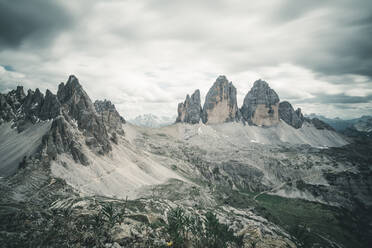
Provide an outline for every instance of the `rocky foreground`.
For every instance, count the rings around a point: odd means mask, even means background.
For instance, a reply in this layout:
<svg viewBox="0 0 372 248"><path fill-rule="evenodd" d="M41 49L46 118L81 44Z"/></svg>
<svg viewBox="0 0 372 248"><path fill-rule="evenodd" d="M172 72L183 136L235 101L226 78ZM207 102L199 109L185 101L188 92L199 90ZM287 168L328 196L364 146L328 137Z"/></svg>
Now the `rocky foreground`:
<svg viewBox="0 0 372 248"><path fill-rule="evenodd" d="M47 91L44 96L39 90L24 92L22 87L0 96L0 240L2 247L241 247L367 247L371 242L372 170L371 143L367 140L354 140L338 133L322 121L303 117L300 109L294 110L290 103L279 100L279 96L262 80L256 81L247 95L241 108L237 108L235 87L223 76L219 77L207 94L204 106L200 105L200 91L196 91L178 106L177 124L155 129L139 127L127 123L108 100L92 102L75 76L70 76L66 84L60 84L57 94Z"/></svg>

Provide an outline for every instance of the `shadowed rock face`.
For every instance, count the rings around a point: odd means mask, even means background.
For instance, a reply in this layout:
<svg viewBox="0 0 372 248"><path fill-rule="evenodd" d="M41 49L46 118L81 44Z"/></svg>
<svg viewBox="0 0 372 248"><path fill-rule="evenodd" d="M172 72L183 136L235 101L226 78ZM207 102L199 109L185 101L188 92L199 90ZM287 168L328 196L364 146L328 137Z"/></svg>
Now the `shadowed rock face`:
<svg viewBox="0 0 372 248"><path fill-rule="evenodd" d="M62 83L59 86L57 94L59 102L61 103L63 116L69 122L76 119L79 129L84 131L84 134L87 138L86 142L89 147L94 148L100 153L104 154L110 151L111 147L105 125L100 117L99 117L91 100L80 84L78 80L75 76L71 75L66 84Z"/></svg>
<svg viewBox="0 0 372 248"><path fill-rule="evenodd" d="M116 143L117 143L117 138L116 134L123 135L124 135L124 131L121 125L126 123L126 122L124 118L120 116L120 115L117 111L114 104L110 103L112 102L107 100L101 101L102 100L97 100L94 102L94 106L97 112L100 116L102 121L106 127L106 131L111 135L110 139Z"/></svg>
<svg viewBox="0 0 372 248"><path fill-rule="evenodd" d="M59 116L53 120L51 128L45 136L44 134L42 142L43 144L43 149L45 153L49 160L53 160L56 159L57 155L65 152L69 152L73 157L75 161L79 162L84 165L88 165L89 161L86 155L82 151L82 146L77 140L72 131L74 127L69 123L68 123L63 116Z"/></svg>
<svg viewBox="0 0 372 248"><path fill-rule="evenodd" d="M247 94L244 99L244 102L241 111L244 120L251 124L262 126L271 126L279 123L279 116L278 112L279 104L279 98L275 91L270 88L266 81L260 80L256 80L251 90Z"/></svg>
<svg viewBox="0 0 372 248"><path fill-rule="evenodd" d="M240 112L237 106L236 89L231 82L229 82L225 76L219 76L213 85L208 92L206 96L205 102L203 108L202 117L202 121L207 124L214 124L227 122L238 121L240 120L241 116Z"/></svg>
<svg viewBox="0 0 372 248"><path fill-rule="evenodd" d="M17 89L11 91L5 95L0 94L0 124L5 121L9 122L10 121L14 122L13 126L16 127L19 132L22 132L27 126L31 124L35 124L39 120L45 120L52 119L56 117L60 114L60 105L56 95L53 94L47 89L45 98L39 89L37 89L34 91L28 89L27 96L24 93L22 86L17 86Z"/></svg>
<svg viewBox="0 0 372 248"><path fill-rule="evenodd" d="M200 96L200 92L201 91L197 90L191 95L191 98L188 94L184 102L178 104L178 116L176 120L176 122L183 122L192 124L196 124L200 122L202 110L201 105Z"/></svg>
<svg viewBox="0 0 372 248"><path fill-rule="evenodd" d="M18 111L24 102L25 96L22 86L17 86L17 90L13 90L6 94L1 94L0 92L0 124L5 121L7 122L13 120L15 121L17 114Z"/></svg>
<svg viewBox="0 0 372 248"><path fill-rule="evenodd" d="M286 101L282 101L284 102L280 102L279 107L279 115L280 119L281 119L288 124L297 129L302 127L302 126L304 119L300 108L299 108L295 111L290 103Z"/></svg>

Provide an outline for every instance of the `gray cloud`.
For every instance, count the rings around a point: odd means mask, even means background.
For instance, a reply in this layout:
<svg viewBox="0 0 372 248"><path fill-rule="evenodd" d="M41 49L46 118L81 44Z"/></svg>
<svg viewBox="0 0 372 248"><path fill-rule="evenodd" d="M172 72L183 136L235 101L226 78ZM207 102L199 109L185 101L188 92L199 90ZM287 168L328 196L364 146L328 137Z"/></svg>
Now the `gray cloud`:
<svg viewBox="0 0 372 248"><path fill-rule="evenodd" d="M72 19L68 13L60 4L53 0L52 1L34 0L0 0L0 49L9 48L15 48L21 45L24 41L28 39L32 40L33 45L42 46L50 39L62 29L66 27L70 24Z"/></svg>
<svg viewBox="0 0 372 248"><path fill-rule="evenodd" d="M372 102L372 93L371 95L363 96L348 96L343 93L341 94L333 94L335 95L329 94L319 94L314 97L300 100L297 100L294 102L299 103L304 102L309 103L330 104L353 104L364 103L368 103Z"/></svg>
<svg viewBox="0 0 372 248"><path fill-rule="evenodd" d="M256 78L266 79L283 100L289 100L306 110L322 113L326 104L349 106L353 108L328 108L328 113L354 116L368 111L372 92L372 14L372 2L368 0L340 1L321 0L309 1L288 0L260 1L191 0L187 1L171 0L120 1L116 0L47 1L37 0L8 1L0 0L0 63L3 67L1 85L8 88L20 81L29 87L50 88L55 89L58 83L66 80L68 74L76 74L92 98L107 98L116 103L122 114L129 117L149 112L161 115L174 115L178 102L183 101L186 95L199 88L203 97L218 75L225 74L238 89L238 101L240 104ZM15 70L12 74L7 68Z"/></svg>

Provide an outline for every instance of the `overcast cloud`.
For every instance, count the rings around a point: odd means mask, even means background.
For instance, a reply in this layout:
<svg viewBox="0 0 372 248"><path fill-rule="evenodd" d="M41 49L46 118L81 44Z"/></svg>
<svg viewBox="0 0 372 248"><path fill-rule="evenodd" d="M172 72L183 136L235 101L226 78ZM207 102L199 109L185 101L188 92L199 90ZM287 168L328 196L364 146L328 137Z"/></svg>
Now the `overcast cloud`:
<svg viewBox="0 0 372 248"><path fill-rule="evenodd" d="M218 75L226 75L238 89L238 100L239 106L256 79L265 79L279 95L281 99L290 101L297 107L301 107L305 113L317 113L332 117L350 118L372 113L372 0L309 1L287 0L258 1L218 0L190 0L186 1L172 0L86 0L80 1L0 0L0 91L6 91L21 83L27 88L50 89L55 92L59 82L67 80L69 74L75 74L92 99L111 99L124 117L129 118L145 113L172 116L176 114L177 104L196 89L200 89L203 98Z"/></svg>

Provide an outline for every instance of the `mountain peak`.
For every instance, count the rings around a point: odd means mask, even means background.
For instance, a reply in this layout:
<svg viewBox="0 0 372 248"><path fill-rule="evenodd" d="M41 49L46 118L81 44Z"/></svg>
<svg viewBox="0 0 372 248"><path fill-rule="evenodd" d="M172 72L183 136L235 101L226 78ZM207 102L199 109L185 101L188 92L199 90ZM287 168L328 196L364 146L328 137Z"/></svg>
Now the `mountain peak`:
<svg viewBox="0 0 372 248"><path fill-rule="evenodd" d="M236 98L237 91L232 82L229 82L226 76L219 76L213 85L209 90L206 96L202 114L202 119L204 123L214 124L227 122L236 121L240 119L240 112L237 106L237 96Z"/></svg>
<svg viewBox="0 0 372 248"><path fill-rule="evenodd" d="M259 79L255 81L253 87L258 88L270 88L267 82L261 79Z"/></svg>
<svg viewBox="0 0 372 248"><path fill-rule="evenodd" d="M200 121L202 111L200 97L200 92L197 88L191 96L187 94L185 101L178 104L178 110L177 108L178 114L178 118L177 116L176 122L184 122L194 124L199 123Z"/></svg>
<svg viewBox="0 0 372 248"><path fill-rule="evenodd" d="M250 124L267 126L271 126L279 123L279 116L278 112L279 102L279 97L275 91L271 89L266 81L260 80L255 81L251 89L244 98L244 102L241 110L244 120Z"/></svg>

